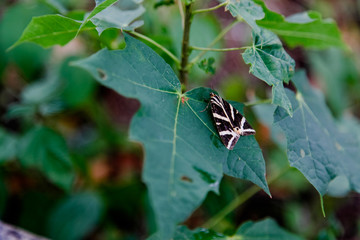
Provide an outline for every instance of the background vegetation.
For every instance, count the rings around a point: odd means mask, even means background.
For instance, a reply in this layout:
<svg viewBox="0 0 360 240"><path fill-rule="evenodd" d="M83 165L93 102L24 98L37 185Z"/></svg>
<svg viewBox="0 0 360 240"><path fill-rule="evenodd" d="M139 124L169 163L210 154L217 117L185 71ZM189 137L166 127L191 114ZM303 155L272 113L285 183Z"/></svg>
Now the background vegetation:
<svg viewBox="0 0 360 240"><path fill-rule="evenodd" d="M53 239L147 239L163 239L175 232L174 239L226 239L233 235L244 240L246 236L265 237L274 236L279 239L358 239L360 226L359 192L360 146L359 103L360 1L345 1L264 1L245 1L251 10L248 16L235 2L199 1L119 1L117 6L123 15L107 9L114 1L29 0L25 1L5 1L0 3L0 74L1 78L0 101L0 217L3 221ZM177 186L179 195L172 201L163 201L162 190L167 167L166 145L151 144L157 125L156 116L165 123L172 123L172 98L150 93L120 81L113 81L113 72L121 79L129 79L133 76L148 77L158 90L166 89L157 74L149 68L149 62L154 64L174 86L178 106L190 106L174 118L182 120L178 130L197 151L187 147L180 150L179 155L196 163L198 167L190 170L183 164L174 169L182 181ZM209 138L208 129L190 117L192 108L213 130L212 121L205 109L209 91L216 91L225 99L244 103L235 105L240 110L244 108L246 118L257 131L255 138L245 138L237 145L252 148L248 153L239 147L236 154L249 161L256 160L253 166L261 177L255 177L243 170L243 166L222 167L215 159L231 159L217 138ZM259 49L270 52L286 62L272 67L284 70L272 80L253 59ZM183 37L182 19L186 19L187 5L195 12L191 26L188 62L184 66ZM306 142L296 141L305 133L309 143L317 142L318 149L311 149L320 165L296 164L296 160L307 157ZM311 21L296 38L287 36L283 30L294 28L291 21ZM322 36L321 40L311 42L301 38L310 32ZM313 9L308 15L296 15L285 20L273 12L287 16ZM41 38L41 33L61 32L65 29L68 33ZM159 156L152 156L151 147L160 147ZM31 22L45 27L25 30ZM107 20L107 16L120 16L115 23ZM187 90L208 86L213 90L205 88L182 94ZM181 85L172 72L171 67L180 78ZM115 53L102 48L123 50ZM191 103L192 99L198 99L202 104ZM326 18L333 18L337 24L330 22ZM260 39L272 39L270 44ZM311 175L323 166L319 174ZM199 182L194 191L191 185ZM322 200L324 205L325 219L322 210ZM319 129L329 131L324 135ZM212 11L200 11L213 7ZM283 41L284 47L274 33ZM140 107L144 107L133 117ZM144 58L152 61L142 62ZM205 229L189 230L200 227Z"/></svg>

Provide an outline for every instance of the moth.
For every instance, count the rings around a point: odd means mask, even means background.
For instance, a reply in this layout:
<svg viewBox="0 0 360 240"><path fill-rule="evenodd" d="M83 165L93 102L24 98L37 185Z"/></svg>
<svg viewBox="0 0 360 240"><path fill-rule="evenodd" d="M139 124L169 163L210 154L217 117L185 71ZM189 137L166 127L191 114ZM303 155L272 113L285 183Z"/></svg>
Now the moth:
<svg viewBox="0 0 360 240"><path fill-rule="evenodd" d="M239 139L241 137L239 136L254 135L255 131L242 115L230 104L222 98L214 93L210 93L210 102L212 114L214 120L219 134L222 141L226 148L232 150Z"/></svg>

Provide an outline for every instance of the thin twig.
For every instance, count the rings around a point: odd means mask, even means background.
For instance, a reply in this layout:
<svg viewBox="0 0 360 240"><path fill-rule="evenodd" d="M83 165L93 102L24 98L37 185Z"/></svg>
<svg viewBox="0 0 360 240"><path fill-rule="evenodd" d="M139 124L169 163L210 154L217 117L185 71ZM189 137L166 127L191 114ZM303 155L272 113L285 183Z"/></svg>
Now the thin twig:
<svg viewBox="0 0 360 240"><path fill-rule="evenodd" d="M217 9L221 7L226 5L228 2L226 1L222 3L213 7L204 9L201 9L193 11L193 15L200 13L202 13L212 11Z"/></svg>
<svg viewBox="0 0 360 240"><path fill-rule="evenodd" d="M256 194L260 189L258 186L254 185L253 186L249 188L240 195L238 196L224 208L211 218L205 223L203 225L204 228L211 228L218 224L220 221L246 201ZM289 166L280 171L268 181L268 185L269 185L277 180L281 177L287 172L291 169Z"/></svg>
<svg viewBox="0 0 360 240"><path fill-rule="evenodd" d="M190 48L194 50L207 51L221 52L232 51L244 50L245 49L249 48L251 47L246 47L230 48L223 48L219 49L213 48L206 48L194 46L190 46Z"/></svg>
<svg viewBox="0 0 360 240"><path fill-rule="evenodd" d="M181 18L182 29L184 29L185 19L183 7L182 2L182 0L177 0L178 5Z"/></svg>
<svg viewBox="0 0 360 240"><path fill-rule="evenodd" d="M129 32L132 34L154 45L160 49L165 53L172 59L173 59L176 64L179 65L180 65L180 62L178 58L167 49L163 46L152 39L140 33L136 32L132 31L134 32Z"/></svg>
<svg viewBox="0 0 360 240"><path fill-rule="evenodd" d="M207 47L210 48L212 47L225 36L227 32L231 30L236 24L242 21L242 19L237 19L220 32L215 38ZM207 53L207 50L205 50L201 52L191 60L187 67L189 69L191 68L193 64L194 64L202 57Z"/></svg>

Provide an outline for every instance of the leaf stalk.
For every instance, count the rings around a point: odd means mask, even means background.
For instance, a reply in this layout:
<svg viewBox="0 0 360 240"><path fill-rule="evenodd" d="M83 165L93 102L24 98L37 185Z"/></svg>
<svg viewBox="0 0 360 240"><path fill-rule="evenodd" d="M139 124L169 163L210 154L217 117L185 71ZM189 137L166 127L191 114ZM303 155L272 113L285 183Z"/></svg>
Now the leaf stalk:
<svg viewBox="0 0 360 240"><path fill-rule="evenodd" d="M236 51L243 50L248 48L250 47L246 47L230 48L223 48L219 49L215 48L206 48L194 46L190 46L190 48L194 50L207 51L219 52Z"/></svg>
<svg viewBox="0 0 360 240"><path fill-rule="evenodd" d="M201 9L193 11L193 15L200 13L203 13L212 11L217 9L221 7L226 5L228 2L226 1L222 3L210 8Z"/></svg>

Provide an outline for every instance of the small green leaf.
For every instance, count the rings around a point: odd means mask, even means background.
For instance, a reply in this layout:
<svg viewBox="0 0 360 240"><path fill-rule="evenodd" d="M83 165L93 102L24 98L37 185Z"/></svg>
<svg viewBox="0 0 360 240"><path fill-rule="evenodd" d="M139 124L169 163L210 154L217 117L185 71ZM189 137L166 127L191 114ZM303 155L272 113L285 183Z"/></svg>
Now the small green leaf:
<svg viewBox="0 0 360 240"><path fill-rule="evenodd" d="M176 2L173 0L158 0L154 5L154 7L155 9L162 6L169 6L174 4Z"/></svg>
<svg viewBox="0 0 360 240"><path fill-rule="evenodd" d="M51 239L58 240L64 240L62 239L73 240L82 239L93 230L96 225L99 221L104 207L102 201L98 195L94 193L88 192L79 193L68 198L63 200L54 210L50 216L48 227L48 233Z"/></svg>
<svg viewBox="0 0 360 240"><path fill-rule="evenodd" d="M242 18L250 25L255 33L259 34L261 30L257 24L256 25L256 20L264 19L265 15L261 6L257 4L252 0L229 0L227 6L226 4L226 9L229 10L232 15L233 16L237 18L241 17Z"/></svg>
<svg viewBox="0 0 360 240"><path fill-rule="evenodd" d="M4 129L0 128L0 164L5 161L13 159L16 155L17 147L18 140L16 136L5 131Z"/></svg>
<svg viewBox="0 0 360 240"><path fill-rule="evenodd" d="M243 161L251 161L258 151L261 155L261 150L252 148L251 144L244 148L250 153L239 160L238 156L231 154L220 141L212 119L210 109L205 110L208 104L211 89L199 88L182 94L180 83L170 66L152 50L141 42L125 34L127 47L123 50L110 51L105 49L84 60L78 61L74 64L90 72L98 82L113 89L124 96L138 99L142 106L132 120L130 131L130 138L143 143L146 153L145 165L143 171L143 178L147 185L156 216L158 228L163 239L171 238L176 224L186 219L203 200L209 191L217 191L223 172L221 165L231 161L228 166L239 164L233 174L235 175L237 170L241 171L245 167ZM260 167L253 169L265 182L265 172L259 172L264 163L262 159L256 158ZM243 177L256 183L258 179L244 170ZM251 138L244 137L243 141L251 141ZM268 191L263 182L261 186Z"/></svg>
<svg viewBox="0 0 360 240"><path fill-rule="evenodd" d="M81 25L81 22L72 19L61 15L43 15L45 16L33 17L31 21L26 28L23 33L19 40L13 45L9 48L11 49L24 42L31 42L36 43L45 48L58 44L62 46L66 44L73 39L76 35L78 30Z"/></svg>
<svg viewBox="0 0 360 240"><path fill-rule="evenodd" d="M360 144L358 139L353 133L353 128L349 131L343 130L337 126L326 105L323 97L319 92L311 88L304 72L299 72L294 76L292 80L298 90L296 96L292 91L287 91L287 94L292 103L294 109L294 113L292 119L283 109L279 108L275 111L274 118L274 122L280 126L284 132L287 138L287 152L290 165L298 168L308 180L318 191L322 195L326 194L328 190L330 182L338 176L345 176L350 184L350 188L360 193L360 164L358 160L360 155Z"/></svg>
<svg viewBox="0 0 360 240"><path fill-rule="evenodd" d="M327 19L323 20L318 12L310 11L286 18L282 15L268 9L263 1L259 0L254 0L257 4L261 5L265 14L264 18L256 21L257 25L270 30L277 34L291 47L301 46L315 48L326 48L332 46L339 47L343 47L345 46L342 40L340 32L336 24L333 20Z"/></svg>
<svg viewBox="0 0 360 240"><path fill-rule="evenodd" d="M283 85L283 82L288 83L294 72L295 66L295 62L285 51L278 37L274 33L262 28L259 34L253 33L253 47L248 48L242 55L245 63L251 65L250 70L251 73L268 84L273 87L272 91L273 95L272 98L272 103L283 107L291 116L292 112L291 104L285 93Z"/></svg>
<svg viewBox="0 0 360 240"><path fill-rule="evenodd" d="M207 59L206 58L200 61L200 63L198 65L199 68L203 70L207 73L215 74L215 70L216 71L214 66L213 65L215 61L216 60L212 57L211 57Z"/></svg>
<svg viewBox="0 0 360 240"><path fill-rule="evenodd" d="M73 178L72 166L66 143L62 136L50 129L39 125L28 132L20 139L18 153L19 161L26 167L35 167L41 171L49 180L68 191L72 184Z"/></svg>

